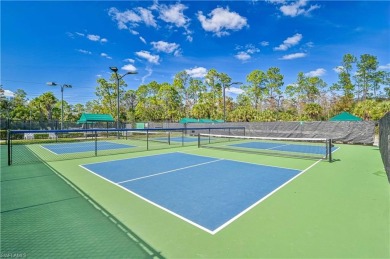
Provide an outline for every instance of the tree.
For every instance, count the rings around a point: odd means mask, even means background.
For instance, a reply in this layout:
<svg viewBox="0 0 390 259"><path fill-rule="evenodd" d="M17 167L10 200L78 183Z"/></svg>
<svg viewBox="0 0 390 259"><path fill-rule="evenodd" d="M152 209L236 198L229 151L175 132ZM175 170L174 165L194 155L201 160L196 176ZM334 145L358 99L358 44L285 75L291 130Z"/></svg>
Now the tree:
<svg viewBox="0 0 390 259"><path fill-rule="evenodd" d="M103 78L99 78L97 81L98 85L96 89L95 93L98 99L97 102L99 105L99 107L95 106L94 109L98 109L97 111L98 113L109 114L116 118L118 113L117 108L117 102L118 90L117 81L115 73L112 73L109 81ZM122 78L119 81L119 91L120 97L119 103L121 104L123 97L124 89L127 85ZM124 109L120 104L120 112L119 110L120 120L124 118Z"/></svg>
<svg viewBox="0 0 390 259"><path fill-rule="evenodd" d="M201 80L193 78L190 78L189 82L189 86L187 90L189 105L188 110L189 114L185 116L193 116L193 111L194 105L198 103L198 102L201 98L202 94L206 92L207 91L207 87L206 86Z"/></svg>
<svg viewBox="0 0 390 259"><path fill-rule="evenodd" d="M280 73L280 69L275 67L272 67L267 70L266 75L266 82L265 86L267 89L269 99L271 108L271 110L275 110L278 104L277 100L279 100L282 92L281 93L281 88L284 84L283 80L284 76Z"/></svg>
<svg viewBox="0 0 390 259"><path fill-rule="evenodd" d="M378 74L377 75L378 62L376 57L368 54L364 54L360 56L360 59L357 63L357 72L355 76L355 78L359 87L358 92L358 94L362 93L362 99L364 102L368 96L368 94L370 90L374 90L374 83Z"/></svg>
<svg viewBox="0 0 390 259"><path fill-rule="evenodd" d="M339 79L338 82L332 85L331 90L335 90L344 92L343 93L344 99L353 99L353 92L355 88L356 87L352 84L351 77L352 65L357 61L356 57L351 54L345 54L343 57L342 66L338 67L339 74L338 75Z"/></svg>
<svg viewBox="0 0 390 259"><path fill-rule="evenodd" d="M58 100L54 95L52 92L48 92L44 93L38 97L34 98L31 102L31 106L38 111L39 111L39 120L47 120L51 121L53 118L53 111Z"/></svg>
<svg viewBox="0 0 390 259"><path fill-rule="evenodd" d="M259 70L255 70L248 74L246 78L246 79L249 84L250 85L244 85L241 87L245 92L251 100L255 109L257 110L260 108L261 110L261 103L264 98L264 96L268 94L268 90L265 86L267 81L267 76L263 71Z"/></svg>
<svg viewBox="0 0 390 259"><path fill-rule="evenodd" d="M160 120L164 119L170 121L178 121L182 114L180 110L181 104L181 97L178 91L177 92L177 88L167 83L163 83L160 88L157 96L159 101L159 106L163 109L160 109L164 112L160 118Z"/></svg>
<svg viewBox="0 0 390 259"><path fill-rule="evenodd" d="M162 85L156 82L157 81L153 81L146 85L142 85L137 89L136 93L138 100L135 110L135 114L138 119L146 121L154 120L157 121L162 119L162 115L163 111L159 108L160 104L157 97L159 91Z"/></svg>
<svg viewBox="0 0 390 259"><path fill-rule="evenodd" d="M322 111L323 107L316 103L306 103L304 107L304 115L305 115L312 120L319 121L321 118Z"/></svg>
<svg viewBox="0 0 390 259"><path fill-rule="evenodd" d="M173 85L180 96L184 103L184 111L185 117L188 117L189 112L190 108L189 88L190 82L190 77L186 71L182 71L178 73L177 73L174 78Z"/></svg>

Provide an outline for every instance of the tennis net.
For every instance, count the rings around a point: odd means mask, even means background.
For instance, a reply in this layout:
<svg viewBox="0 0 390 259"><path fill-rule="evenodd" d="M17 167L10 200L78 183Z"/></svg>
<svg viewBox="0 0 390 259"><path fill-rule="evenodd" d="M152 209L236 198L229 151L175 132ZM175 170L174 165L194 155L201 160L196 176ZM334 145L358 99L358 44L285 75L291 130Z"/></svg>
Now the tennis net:
<svg viewBox="0 0 390 259"><path fill-rule="evenodd" d="M287 156L304 158L325 159L332 161L332 153L338 148L332 145L332 139L318 138L277 138L265 137L243 136L220 135L212 134L198 134L198 147L211 148L243 152L267 154L279 156Z"/></svg>
<svg viewBox="0 0 390 259"><path fill-rule="evenodd" d="M245 134L245 128L241 127L222 127L218 128L188 128L140 129L95 129L81 130L77 129L73 130L33 130L29 131L17 130L8 131L7 139L8 151L8 165L15 164L22 164L45 161L45 162L72 159L76 159L96 156L121 154L133 152L166 149L178 147L192 146L196 146L198 141L197 135L201 133L220 134Z"/></svg>

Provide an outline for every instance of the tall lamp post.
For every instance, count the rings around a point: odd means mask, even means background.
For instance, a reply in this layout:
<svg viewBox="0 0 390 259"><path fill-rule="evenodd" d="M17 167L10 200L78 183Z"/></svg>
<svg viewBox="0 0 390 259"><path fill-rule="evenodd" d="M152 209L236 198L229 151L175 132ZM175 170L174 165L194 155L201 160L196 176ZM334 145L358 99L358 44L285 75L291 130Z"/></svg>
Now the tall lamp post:
<svg viewBox="0 0 390 259"><path fill-rule="evenodd" d="M126 73L120 76L119 76L117 72L118 72L118 68L116 67L109 67L110 70L115 73L115 74L117 81L117 130L118 128L117 136L118 140L119 138L119 125L120 101L120 91L119 93L120 80L127 75L132 74L137 74L137 72L135 71L129 71Z"/></svg>
<svg viewBox="0 0 390 259"><path fill-rule="evenodd" d="M64 114L63 109L64 111L63 106L63 96L64 88L72 88L72 86L68 84L63 84L61 85L54 82L48 82L47 85L52 86L60 86L61 88L61 131L63 128L63 122Z"/></svg>
<svg viewBox="0 0 390 259"><path fill-rule="evenodd" d="M234 83L224 84L223 85L223 121L226 122L226 106L225 101L226 103L225 98L225 90L226 88L231 86L234 85L240 85L243 83L239 82L232 82Z"/></svg>

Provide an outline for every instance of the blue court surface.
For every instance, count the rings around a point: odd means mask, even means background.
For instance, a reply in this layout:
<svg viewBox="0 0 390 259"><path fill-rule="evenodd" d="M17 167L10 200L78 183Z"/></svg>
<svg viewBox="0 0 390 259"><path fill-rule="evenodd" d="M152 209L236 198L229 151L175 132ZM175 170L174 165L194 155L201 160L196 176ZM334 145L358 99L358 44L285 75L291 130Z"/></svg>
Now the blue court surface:
<svg viewBox="0 0 390 259"><path fill-rule="evenodd" d="M214 234L232 222L284 184L298 175L302 171L291 169L274 167L187 154L177 152L172 153L82 165L85 169L125 189L146 201L210 233Z"/></svg>
<svg viewBox="0 0 390 259"><path fill-rule="evenodd" d="M55 154L62 154L73 153L88 152L95 151L95 143L96 142L92 141L90 142L86 142L66 143L62 143L50 144L42 145L42 147L46 149ZM101 141L97 142L97 147L99 151L104 150L121 149L128 148L132 148L136 146L134 146L125 144L121 144L110 142L104 141Z"/></svg>
<svg viewBox="0 0 390 259"><path fill-rule="evenodd" d="M268 150L272 150L286 152L300 153L305 154L326 155L326 149L325 144L316 146L317 145L313 145L291 144L275 143L269 142L245 142L247 143L233 144L229 146L232 146L246 148L261 149ZM332 153L339 148L336 147L332 147Z"/></svg>

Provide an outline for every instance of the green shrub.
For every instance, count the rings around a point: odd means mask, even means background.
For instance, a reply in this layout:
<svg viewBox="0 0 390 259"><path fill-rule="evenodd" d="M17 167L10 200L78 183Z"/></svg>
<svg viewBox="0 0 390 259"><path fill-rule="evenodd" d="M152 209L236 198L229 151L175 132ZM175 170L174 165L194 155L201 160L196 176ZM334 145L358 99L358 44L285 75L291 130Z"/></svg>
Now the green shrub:
<svg viewBox="0 0 390 259"><path fill-rule="evenodd" d="M7 130L0 130L0 139L2 140L6 140L7 138Z"/></svg>
<svg viewBox="0 0 390 259"><path fill-rule="evenodd" d="M47 133L38 133L40 134L35 133L34 136L35 139L47 139L49 138L49 134Z"/></svg>

